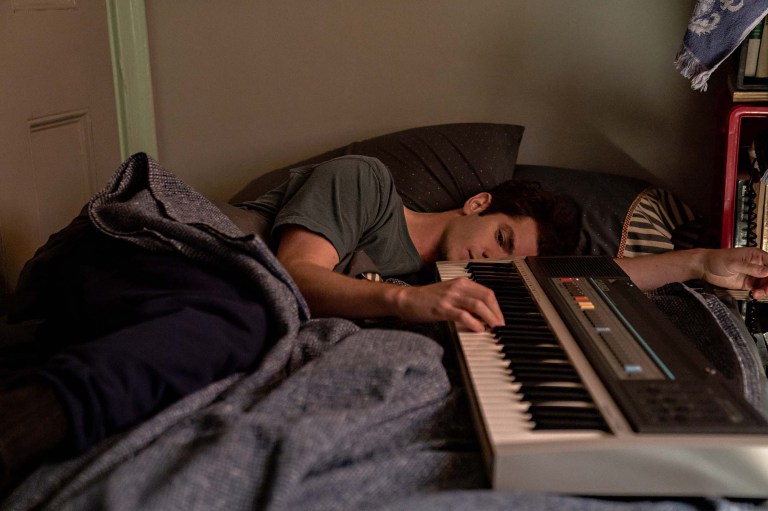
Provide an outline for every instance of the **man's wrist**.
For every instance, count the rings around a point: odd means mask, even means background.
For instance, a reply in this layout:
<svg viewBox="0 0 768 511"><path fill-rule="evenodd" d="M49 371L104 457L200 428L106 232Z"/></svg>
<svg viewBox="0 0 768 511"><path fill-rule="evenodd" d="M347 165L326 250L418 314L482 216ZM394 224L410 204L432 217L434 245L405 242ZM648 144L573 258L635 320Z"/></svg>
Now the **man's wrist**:
<svg viewBox="0 0 768 511"><path fill-rule="evenodd" d="M688 262L689 277L684 280L705 279L707 274L707 265L708 249L696 248L685 251L682 255Z"/></svg>
<svg viewBox="0 0 768 511"><path fill-rule="evenodd" d="M410 290L409 286L404 286L393 284L384 283L382 286L385 290L383 294L383 304L388 316L393 316L402 319L402 312L406 307L407 295Z"/></svg>

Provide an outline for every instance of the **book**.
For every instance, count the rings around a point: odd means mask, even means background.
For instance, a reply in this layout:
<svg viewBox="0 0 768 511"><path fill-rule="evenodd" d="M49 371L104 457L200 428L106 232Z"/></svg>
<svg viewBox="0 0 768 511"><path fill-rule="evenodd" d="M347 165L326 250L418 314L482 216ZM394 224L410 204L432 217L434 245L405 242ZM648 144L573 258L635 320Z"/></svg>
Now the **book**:
<svg viewBox="0 0 768 511"><path fill-rule="evenodd" d="M754 234L754 246L762 248L768 243L766 239L766 225L765 221L766 209L766 184L758 180L753 184L756 190L756 194L755 198L756 202L755 209L755 216L752 227Z"/></svg>
<svg viewBox="0 0 768 511"><path fill-rule="evenodd" d="M762 224L762 228L760 244L758 246L763 250L768 252L768 223L764 220ZM768 210L766 209L765 204L762 210L760 210L764 219L766 214L768 214Z"/></svg>
<svg viewBox="0 0 768 511"><path fill-rule="evenodd" d="M763 91L753 90L751 91L733 90L731 94L732 96L732 101L737 103L760 102L768 102L768 90Z"/></svg>
<svg viewBox="0 0 768 511"><path fill-rule="evenodd" d="M757 246L763 250L768 252L768 182L766 182L767 175L764 171L756 180L755 185L757 188L758 198L756 210L757 218L756 228L758 233L757 240Z"/></svg>
<svg viewBox="0 0 768 511"><path fill-rule="evenodd" d="M763 143L764 137L760 137L749 147L748 151L749 165L752 178L751 180L753 192L749 199L753 200L753 204L747 204L748 210L747 218L751 236L748 235L748 246L764 247L764 243L768 243L765 236L766 192L766 185L761 178L763 173L759 164L755 144Z"/></svg>
<svg viewBox="0 0 768 511"><path fill-rule="evenodd" d="M744 76L749 77L754 77L756 74L758 59L758 55L761 45L761 40L763 32L764 22L760 21L750 33L744 44L746 45L746 56L744 72Z"/></svg>
<svg viewBox="0 0 768 511"><path fill-rule="evenodd" d="M741 171L737 174L734 216L733 247L743 247L747 246L747 240L749 231L748 218L749 196L748 192L749 188L749 172Z"/></svg>
<svg viewBox="0 0 768 511"><path fill-rule="evenodd" d="M768 102L768 80L762 80L766 82L764 90L754 90L756 89L744 90L739 88L734 77L729 75L728 83L731 95L731 99L734 103L753 102ZM755 81L756 79L752 77L751 81Z"/></svg>
<svg viewBox="0 0 768 511"><path fill-rule="evenodd" d="M755 74L755 78L768 78L768 29L766 29L765 24L768 19L767 17L762 23L763 27L760 45L758 52L758 57Z"/></svg>
<svg viewBox="0 0 768 511"><path fill-rule="evenodd" d="M758 179L753 181L754 192L752 196L754 203L748 218L748 227L750 231L748 238L748 246L754 246L762 248L764 243L766 196L766 185Z"/></svg>
<svg viewBox="0 0 768 511"><path fill-rule="evenodd" d="M731 90L744 91L768 91L768 16L758 22L746 36L739 46L738 58L734 59L734 71L736 76ZM755 98L744 97L738 101L755 101ZM756 99L761 102L766 99Z"/></svg>

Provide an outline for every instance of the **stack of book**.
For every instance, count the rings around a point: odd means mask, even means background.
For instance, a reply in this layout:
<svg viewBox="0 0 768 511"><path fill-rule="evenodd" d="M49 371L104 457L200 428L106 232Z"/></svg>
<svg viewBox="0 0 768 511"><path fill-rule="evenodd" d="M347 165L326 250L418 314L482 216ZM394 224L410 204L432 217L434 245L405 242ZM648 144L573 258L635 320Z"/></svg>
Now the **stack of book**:
<svg viewBox="0 0 768 511"><path fill-rule="evenodd" d="M768 18L765 18L755 27L741 45L739 49L735 79L731 84L733 101L768 101L768 29L766 25Z"/></svg>

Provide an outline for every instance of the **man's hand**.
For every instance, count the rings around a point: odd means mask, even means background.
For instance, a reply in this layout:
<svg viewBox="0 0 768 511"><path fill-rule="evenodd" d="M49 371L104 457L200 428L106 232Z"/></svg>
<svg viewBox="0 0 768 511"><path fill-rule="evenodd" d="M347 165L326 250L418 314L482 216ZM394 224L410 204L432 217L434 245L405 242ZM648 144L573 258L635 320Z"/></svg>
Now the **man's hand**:
<svg viewBox="0 0 768 511"><path fill-rule="evenodd" d="M447 281L423 286L401 287L399 295L396 300L397 316L408 321L421 322L429 322L445 320L452 321L473 331L480 332L484 331L487 326L492 327L504 325L503 315L493 292L488 288L466 278L458 278Z"/></svg>
<svg viewBox="0 0 768 511"><path fill-rule="evenodd" d="M361 280L336 273L332 270L339 260L336 250L328 240L299 226L288 226L283 231L277 253L277 257L296 282L307 301L314 316L325 317L333 316L354 319L374 318L391 316L415 322L453 321L473 331L484 331L485 325L496 326L505 323L493 291L479 284L464 278L422 286L405 286Z"/></svg>
<svg viewBox="0 0 768 511"><path fill-rule="evenodd" d="M708 250L705 254L702 261L703 278L708 282L717 286L732 289L751 290L754 298L762 298L768 296L768 253L756 248L736 248L730 249Z"/></svg>
<svg viewBox="0 0 768 511"><path fill-rule="evenodd" d="M750 290L755 298L762 298L768 296L768 253L756 248L735 248L731 249L696 249L677 251L628 259L615 260L637 285L644 290L650 290L671 282L679 282L694 279L703 279L714 285L731 289Z"/></svg>

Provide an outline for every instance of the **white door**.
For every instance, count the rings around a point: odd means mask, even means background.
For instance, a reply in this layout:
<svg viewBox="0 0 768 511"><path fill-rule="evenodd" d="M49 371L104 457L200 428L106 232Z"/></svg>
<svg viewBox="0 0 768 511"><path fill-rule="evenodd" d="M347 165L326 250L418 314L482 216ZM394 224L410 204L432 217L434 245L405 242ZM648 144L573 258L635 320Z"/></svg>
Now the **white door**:
<svg viewBox="0 0 768 511"><path fill-rule="evenodd" d="M78 212L91 195L102 188L121 161L105 0L0 0L0 184L0 308L7 293L13 289L23 264L51 234L65 226Z"/></svg>

